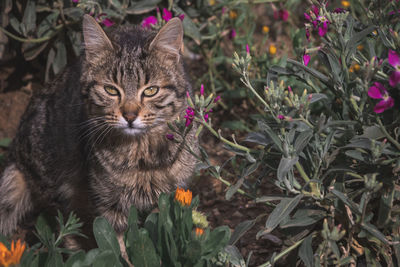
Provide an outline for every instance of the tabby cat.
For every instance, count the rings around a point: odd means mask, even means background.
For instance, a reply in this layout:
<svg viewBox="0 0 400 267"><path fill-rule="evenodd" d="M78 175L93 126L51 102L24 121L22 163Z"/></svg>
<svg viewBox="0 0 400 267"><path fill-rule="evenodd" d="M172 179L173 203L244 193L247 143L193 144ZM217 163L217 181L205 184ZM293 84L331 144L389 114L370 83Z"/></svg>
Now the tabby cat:
<svg viewBox="0 0 400 267"><path fill-rule="evenodd" d="M168 130L167 122L181 116L185 109L185 94L191 88L184 72L181 54L183 46L183 30L181 21L177 18L171 19L158 33L135 26L122 26L106 34L91 16L85 15L83 21L84 53L76 64L67 68L48 88L34 94L20 124L19 129L10 149L6 168L0 178L0 233L10 235L20 225L44 211L50 212L60 208L65 213L75 211L88 227L95 216L104 216L119 234L126 229L129 209L132 204L140 211L151 210L161 193L173 191L177 186L184 187L194 168L195 158L184 149L182 145L165 139ZM192 130L187 141L194 148L197 144Z"/></svg>

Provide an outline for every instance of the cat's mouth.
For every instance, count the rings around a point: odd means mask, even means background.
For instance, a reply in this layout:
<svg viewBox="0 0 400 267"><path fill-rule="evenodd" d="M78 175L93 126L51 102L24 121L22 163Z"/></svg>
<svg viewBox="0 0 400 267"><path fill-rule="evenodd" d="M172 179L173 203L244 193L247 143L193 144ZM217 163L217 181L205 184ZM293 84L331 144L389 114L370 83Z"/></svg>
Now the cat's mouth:
<svg viewBox="0 0 400 267"><path fill-rule="evenodd" d="M119 128L125 133L129 135L136 135L141 134L145 132L146 128L145 124L143 123L139 117L132 121L127 121L125 118L121 117L120 117L118 125L118 129Z"/></svg>

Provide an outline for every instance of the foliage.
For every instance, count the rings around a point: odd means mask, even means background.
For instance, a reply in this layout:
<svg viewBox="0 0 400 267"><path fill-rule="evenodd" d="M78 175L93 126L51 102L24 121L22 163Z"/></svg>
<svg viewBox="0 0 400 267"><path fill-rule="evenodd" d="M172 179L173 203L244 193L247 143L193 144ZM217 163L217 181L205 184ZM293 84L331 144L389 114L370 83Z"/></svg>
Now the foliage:
<svg viewBox="0 0 400 267"><path fill-rule="evenodd" d="M205 217L195 209L199 202L199 198L195 198L189 206L183 206L174 199L174 195L161 194L158 204L159 212L151 214L140 224L137 210L132 206L128 222L128 227L123 236L126 252L130 262L137 266L219 266L230 260L225 249L230 237L230 230L226 227L218 227L212 230L207 227L200 230L195 230L196 216ZM64 224L63 214L59 213L57 219L58 225L57 229L52 229L44 217L40 216L35 226L39 242L28 249L22 256L20 266L77 266L128 266L126 261L121 254L121 250L116 233L106 219L99 217L95 219L93 226L93 232L98 247L87 252L81 250L75 251L60 247L67 236L82 236L79 229L82 225L77 217L72 213ZM5 238L1 236L0 240L6 245L10 245ZM54 232L58 232L57 237Z"/></svg>
<svg viewBox="0 0 400 267"><path fill-rule="evenodd" d="M308 266L340 266L365 262L371 266L397 266L400 261L399 215L398 211L400 202L399 177L400 155L398 107L399 89L396 79L398 54L400 46L398 32L399 28L396 3L391 1L379 6L374 2L370 2L367 9L363 2L353 3L351 12L341 9L333 11L328 9L325 1L313 1L314 5L305 11L310 23L306 25L308 32L315 30L313 37L298 57L301 61L287 59L279 65L269 65L263 88L257 85L266 62L259 63L257 52L253 61L252 50L248 46L245 53L234 54L233 67L240 75L240 80L261 106L256 109L257 129L248 133L244 144L239 144L233 135L233 142L222 136L221 130L215 130L210 118L203 116L214 106L213 95L188 97L188 106L192 109L190 120L200 124L200 130L206 128L236 155L230 161L242 162L233 166L236 175L231 175L232 169L225 163L221 166L212 166L205 151L198 157L213 176L229 186L226 195L228 201L237 191L258 202L276 206L255 238L269 234L276 229L284 236L286 248L261 266L270 266L288 253L298 253L298 259ZM268 179L270 173L276 173L274 183L282 195L260 195L258 187ZM238 225L232 236L241 236L264 216L260 214L257 218ZM171 129L183 140L187 130L181 121L176 121ZM237 177L232 184L223 175ZM311 57L311 65L308 61L311 53L319 57ZM377 98L382 100L377 104Z"/></svg>

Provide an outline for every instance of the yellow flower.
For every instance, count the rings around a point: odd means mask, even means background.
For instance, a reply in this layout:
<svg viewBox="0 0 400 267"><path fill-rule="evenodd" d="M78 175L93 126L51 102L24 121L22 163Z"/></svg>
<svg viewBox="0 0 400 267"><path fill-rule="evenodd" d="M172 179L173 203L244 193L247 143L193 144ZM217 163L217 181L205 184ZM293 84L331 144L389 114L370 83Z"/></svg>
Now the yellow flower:
<svg viewBox="0 0 400 267"><path fill-rule="evenodd" d="M356 71L356 72L360 70L360 65L359 64L355 64L354 67L354 71Z"/></svg>
<svg viewBox="0 0 400 267"><path fill-rule="evenodd" d="M200 236L204 234L204 230L201 228L197 227L196 226L195 231L196 236Z"/></svg>
<svg viewBox="0 0 400 267"><path fill-rule="evenodd" d="M175 195L175 200L179 202L183 206L188 206L191 204L192 196L192 192L189 190L185 190L181 188L177 188Z"/></svg>
<svg viewBox="0 0 400 267"><path fill-rule="evenodd" d="M17 265L20 261L22 255L25 249L26 245L25 243L22 244L20 240L18 240L15 245L14 240L13 240L11 244L11 248L9 251L7 248L4 244L0 242L0 266L2 267L6 267L14 265Z"/></svg>
<svg viewBox="0 0 400 267"><path fill-rule="evenodd" d="M277 50L276 46L272 44L272 45L269 46L269 54L271 55L275 55L277 51Z"/></svg>
<svg viewBox="0 0 400 267"><path fill-rule="evenodd" d="M364 49L364 46L361 44L357 46L357 49L360 51Z"/></svg>
<svg viewBox="0 0 400 267"><path fill-rule="evenodd" d="M350 2L348 1L341 1L342 6L346 8L348 8L350 6Z"/></svg>
<svg viewBox="0 0 400 267"><path fill-rule="evenodd" d="M214 4L215 6L215 0L209 0L209 5L213 6Z"/></svg>
<svg viewBox="0 0 400 267"><path fill-rule="evenodd" d="M269 33L269 29L270 30L268 26L263 26L262 31L264 33Z"/></svg>
<svg viewBox="0 0 400 267"><path fill-rule="evenodd" d="M229 13L229 17L232 19L236 19L238 15L236 11L232 10L230 10Z"/></svg>

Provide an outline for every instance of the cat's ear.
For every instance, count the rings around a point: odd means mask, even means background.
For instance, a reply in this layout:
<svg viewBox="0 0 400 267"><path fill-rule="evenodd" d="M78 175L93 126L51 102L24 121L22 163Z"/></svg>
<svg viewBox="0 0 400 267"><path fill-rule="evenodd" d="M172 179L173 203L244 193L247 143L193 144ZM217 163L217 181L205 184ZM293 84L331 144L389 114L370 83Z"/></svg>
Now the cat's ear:
<svg viewBox="0 0 400 267"><path fill-rule="evenodd" d="M179 59L180 51L183 47L183 28L181 20L178 18L173 18L167 22L161 29L153 40L150 45L150 50L155 49L171 55L176 57L176 59Z"/></svg>
<svg viewBox="0 0 400 267"><path fill-rule="evenodd" d="M89 61L92 61L100 55L105 50L112 50L113 48L112 44L110 40L105 33L101 27L94 18L89 15L85 14L83 18L83 32L85 52L86 59Z"/></svg>

